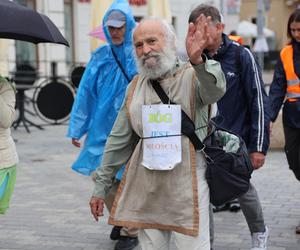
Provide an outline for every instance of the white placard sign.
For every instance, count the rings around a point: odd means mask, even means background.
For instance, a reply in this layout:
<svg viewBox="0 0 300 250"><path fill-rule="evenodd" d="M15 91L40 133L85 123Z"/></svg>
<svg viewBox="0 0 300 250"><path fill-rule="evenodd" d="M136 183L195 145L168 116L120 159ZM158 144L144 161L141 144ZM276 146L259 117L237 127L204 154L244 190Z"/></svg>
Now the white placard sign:
<svg viewBox="0 0 300 250"><path fill-rule="evenodd" d="M182 160L181 141L181 105L161 105L143 105L142 109L143 129L143 158L142 165L151 170L171 170Z"/></svg>

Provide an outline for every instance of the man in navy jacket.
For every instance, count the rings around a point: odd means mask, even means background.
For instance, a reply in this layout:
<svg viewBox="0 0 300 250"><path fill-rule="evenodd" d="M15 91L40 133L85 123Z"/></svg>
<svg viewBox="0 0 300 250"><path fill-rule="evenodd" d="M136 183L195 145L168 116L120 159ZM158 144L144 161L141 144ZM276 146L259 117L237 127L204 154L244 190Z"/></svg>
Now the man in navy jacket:
<svg viewBox="0 0 300 250"><path fill-rule="evenodd" d="M220 126L230 130L240 135L246 143L254 169L258 169L263 166L268 148L269 144L269 107L268 98L264 90L262 78L260 70L250 50L231 40L223 33L224 28L219 11L215 7L207 5L201 4L192 11L189 18L189 23L197 23L201 14L211 18L211 23L207 27L212 35L207 47L207 55L220 62L221 66L226 78L226 93L217 103L218 110L216 120ZM248 192L239 198L240 205L248 224L252 237L252 246L251 250L263 250L267 249L267 245L268 230L264 223L262 208L256 191L253 185L251 184ZM213 235L213 228L211 232Z"/></svg>

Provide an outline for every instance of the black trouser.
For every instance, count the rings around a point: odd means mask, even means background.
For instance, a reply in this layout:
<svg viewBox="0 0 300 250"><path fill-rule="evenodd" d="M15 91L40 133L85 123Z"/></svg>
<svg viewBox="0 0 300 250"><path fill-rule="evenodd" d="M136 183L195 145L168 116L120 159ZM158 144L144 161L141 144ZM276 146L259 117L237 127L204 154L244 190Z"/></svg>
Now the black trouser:
<svg viewBox="0 0 300 250"><path fill-rule="evenodd" d="M289 167L294 173L297 179L300 181L300 128L292 128L284 125L285 145L285 151L289 166Z"/></svg>

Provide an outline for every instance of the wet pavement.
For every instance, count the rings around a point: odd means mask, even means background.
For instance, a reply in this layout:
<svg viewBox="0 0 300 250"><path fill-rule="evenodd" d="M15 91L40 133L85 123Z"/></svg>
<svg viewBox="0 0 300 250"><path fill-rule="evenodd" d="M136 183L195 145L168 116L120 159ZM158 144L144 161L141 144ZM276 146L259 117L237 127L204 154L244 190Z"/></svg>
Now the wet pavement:
<svg viewBox="0 0 300 250"><path fill-rule="evenodd" d="M45 250L112 250L115 243L108 238L112 226L107 225L107 215L98 222L95 222L90 214L88 203L93 188L93 184L90 178L78 174L70 169L71 163L75 160L78 150L70 144L70 140L65 137L67 126L62 125L58 126L49 126L42 130L31 128L31 133L26 133L22 127L12 131L20 157L20 162L18 168L17 183L11 203L11 207L5 215L0 217L0 249ZM270 237L268 243L268 250L300 250L300 236L294 233L295 226L300 220L300 183L296 181L292 173L288 168L284 153L280 151L270 151L264 167L253 174L252 181L258 191L263 208L266 223L270 230ZM215 213L215 250L234 250L251 248L251 238L242 212L234 213L226 211ZM173 244L171 250L175 249ZM140 250L140 246L135 249Z"/></svg>

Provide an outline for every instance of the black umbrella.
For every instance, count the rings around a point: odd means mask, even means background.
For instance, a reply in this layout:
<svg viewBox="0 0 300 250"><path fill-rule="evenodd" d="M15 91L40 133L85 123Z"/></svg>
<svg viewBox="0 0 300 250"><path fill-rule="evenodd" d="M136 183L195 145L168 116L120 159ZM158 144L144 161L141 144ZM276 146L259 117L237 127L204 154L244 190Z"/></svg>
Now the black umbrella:
<svg viewBox="0 0 300 250"><path fill-rule="evenodd" d="M66 40L51 20L46 16L37 12L37 11L28 8L11 1L5 0L0 0L0 15L1 19L0 26L0 38L12 39L31 42L36 44L39 43L55 43L70 46Z"/></svg>

